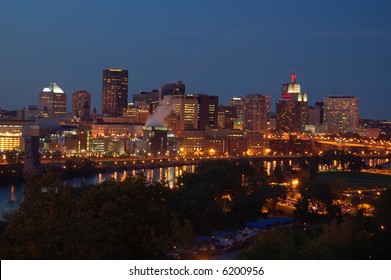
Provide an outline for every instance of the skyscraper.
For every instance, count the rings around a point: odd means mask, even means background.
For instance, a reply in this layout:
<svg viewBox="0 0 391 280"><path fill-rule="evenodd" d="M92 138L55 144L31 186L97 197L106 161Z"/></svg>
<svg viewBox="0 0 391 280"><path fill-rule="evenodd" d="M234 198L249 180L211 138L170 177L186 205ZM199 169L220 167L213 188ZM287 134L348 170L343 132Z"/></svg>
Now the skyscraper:
<svg viewBox="0 0 391 280"><path fill-rule="evenodd" d="M120 69L112 69L111 68L103 70L103 76L102 99L102 115L107 116L118 117L123 115L123 109L127 109L128 99L128 71Z"/></svg>
<svg viewBox="0 0 391 280"><path fill-rule="evenodd" d="M212 96L204 94L185 94L183 95L173 95L171 99L173 106L173 114L175 117L175 125L173 121L171 125L173 130L199 129L203 130L207 127L213 128L217 128L218 122L218 96Z"/></svg>
<svg viewBox="0 0 391 280"><path fill-rule="evenodd" d="M276 131L282 133L299 133L302 129L302 102L290 100L278 100L276 103Z"/></svg>
<svg viewBox="0 0 391 280"><path fill-rule="evenodd" d="M196 94L198 101L199 110L198 115L198 125L199 129L205 129L205 127L216 128L218 127L218 96L213 96L205 94Z"/></svg>
<svg viewBox="0 0 391 280"><path fill-rule="evenodd" d="M72 116L78 118L82 120L86 120L90 118L91 108L91 93L85 90L81 90L73 92L72 97Z"/></svg>
<svg viewBox="0 0 391 280"><path fill-rule="evenodd" d="M291 83L284 83L282 86L281 96L282 100L277 101L276 106L276 131L283 133L297 133L304 130L304 126L308 124L309 114L307 94L301 92L301 85L296 82L297 77L294 72L292 72L291 79Z"/></svg>
<svg viewBox="0 0 391 280"><path fill-rule="evenodd" d="M282 88L281 94L281 98L284 100L291 100L298 101L307 102L307 94L301 92L301 85L296 82L297 76L296 77L294 70L291 75L291 82L289 83L283 83Z"/></svg>
<svg viewBox="0 0 391 280"><path fill-rule="evenodd" d="M66 105L67 107L66 99L66 95L64 91L55 83L51 83L50 85L44 88L41 92L39 96L39 108L41 115L52 117L61 115L66 114Z"/></svg>
<svg viewBox="0 0 391 280"><path fill-rule="evenodd" d="M349 132L356 133L358 128L359 122L359 98L354 96L331 96L324 98L324 119L323 123L329 133L344 133Z"/></svg>
<svg viewBox="0 0 391 280"><path fill-rule="evenodd" d="M249 131L263 133L267 133L267 114L270 108L270 100L269 96L267 96L260 94L255 94L253 95L248 95L243 98L243 129Z"/></svg>

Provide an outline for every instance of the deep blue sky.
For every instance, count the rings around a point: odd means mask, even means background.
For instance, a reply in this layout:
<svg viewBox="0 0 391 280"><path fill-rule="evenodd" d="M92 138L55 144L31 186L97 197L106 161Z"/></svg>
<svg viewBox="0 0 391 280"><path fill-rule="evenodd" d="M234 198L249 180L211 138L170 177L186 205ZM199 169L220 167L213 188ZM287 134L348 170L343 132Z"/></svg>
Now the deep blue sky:
<svg viewBox="0 0 391 280"><path fill-rule="evenodd" d="M186 83L187 91L218 95L221 103L226 103L230 96L254 93L264 93L272 95L274 104L279 97L282 83L288 81L294 68L303 91L308 93L310 105L328 95L355 95L360 97L360 114L362 118L391 119L391 1L348 0L328 1L300 0L291 1L275 0L240 0L235 1L219 0L104 0L24 0L2 0L0 6L0 108L17 109L30 104L38 104L38 95L42 88L51 82L56 82L68 93L68 111L72 91L85 88L93 93L93 107L101 108L101 83L102 69L110 67L129 69L129 101L132 93L157 88L165 82L181 80Z"/></svg>

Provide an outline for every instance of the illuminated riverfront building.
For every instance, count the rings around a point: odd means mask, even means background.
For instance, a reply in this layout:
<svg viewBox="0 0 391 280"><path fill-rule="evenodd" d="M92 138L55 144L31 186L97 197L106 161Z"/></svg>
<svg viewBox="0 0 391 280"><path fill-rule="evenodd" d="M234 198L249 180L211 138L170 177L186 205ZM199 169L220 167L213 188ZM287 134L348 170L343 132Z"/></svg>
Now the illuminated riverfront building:
<svg viewBox="0 0 391 280"><path fill-rule="evenodd" d="M168 137L167 139L168 134L167 127L161 126L146 126L143 128L144 140L147 144L147 152L148 152L155 156L166 154L167 150L168 142Z"/></svg>
<svg viewBox="0 0 391 280"><path fill-rule="evenodd" d="M39 96L39 108L41 115L51 117L53 117L66 114L67 101L65 92L55 83L51 83L50 85L44 88L41 92Z"/></svg>
<svg viewBox="0 0 391 280"><path fill-rule="evenodd" d="M0 120L0 151L10 150L17 149L21 149L22 147L22 130L23 126L25 126L27 122L26 121L6 120Z"/></svg>
<svg viewBox="0 0 391 280"><path fill-rule="evenodd" d="M257 132L262 133L267 133L267 114L270 109L270 101L271 99L267 96L260 94L255 94L253 95L248 95L243 98L243 129L247 131Z"/></svg>
<svg viewBox="0 0 391 280"><path fill-rule="evenodd" d="M123 109L126 109L128 104L128 71L120 69L110 69L112 68L103 70L103 75L102 98L102 116L110 116L117 117L123 115Z"/></svg>
<svg viewBox="0 0 391 280"><path fill-rule="evenodd" d="M344 133L349 132L356 133L358 128L359 122L359 98L354 96L330 96L325 98L324 99L324 120L323 122L326 128L329 133Z"/></svg>
<svg viewBox="0 0 391 280"><path fill-rule="evenodd" d="M73 92L72 97L72 116L81 120L87 120L90 118L91 108L91 93L85 90L81 90Z"/></svg>

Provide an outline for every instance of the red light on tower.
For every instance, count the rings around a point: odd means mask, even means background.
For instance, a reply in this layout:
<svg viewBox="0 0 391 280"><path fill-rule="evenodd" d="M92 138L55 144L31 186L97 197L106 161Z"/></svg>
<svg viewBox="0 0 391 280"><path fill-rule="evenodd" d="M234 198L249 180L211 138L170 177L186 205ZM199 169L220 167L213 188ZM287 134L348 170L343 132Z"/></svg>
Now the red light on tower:
<svg viewBox="0 0 391 280"><path fill-rule="evenodd" d="M293 85L296 81L296 76L294 70L292 72L291 78L291 82Z"/></svg>

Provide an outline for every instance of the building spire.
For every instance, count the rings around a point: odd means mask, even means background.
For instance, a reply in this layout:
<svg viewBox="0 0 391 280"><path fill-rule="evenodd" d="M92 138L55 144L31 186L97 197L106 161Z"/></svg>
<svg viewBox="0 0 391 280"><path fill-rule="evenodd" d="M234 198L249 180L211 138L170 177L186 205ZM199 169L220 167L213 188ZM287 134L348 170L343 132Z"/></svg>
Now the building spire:
<svg viewBox="0 0 391 280"><path fill-rule="evenodd" d="M294 69L292 72L291 79L291 83L294 84L296 83L296 77Z"/></svg>

